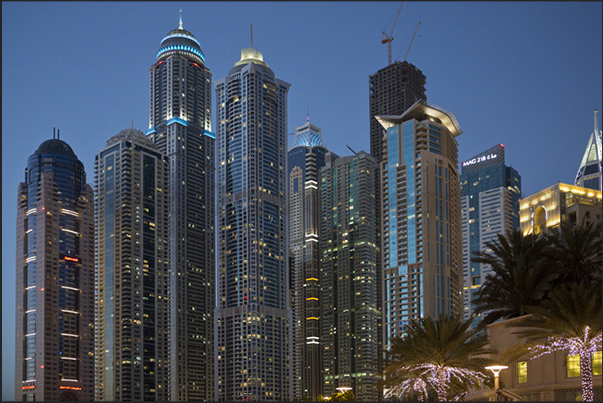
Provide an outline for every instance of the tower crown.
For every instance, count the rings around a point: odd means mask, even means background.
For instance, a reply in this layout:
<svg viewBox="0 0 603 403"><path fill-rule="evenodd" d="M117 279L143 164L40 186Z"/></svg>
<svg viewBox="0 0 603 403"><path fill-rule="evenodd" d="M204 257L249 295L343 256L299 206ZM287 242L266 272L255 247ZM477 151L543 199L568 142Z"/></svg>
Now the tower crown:
<svg viewBox="0 0 603 403"><path fill-rule="evenodd" d="M67 155L71 156L76 157L71 147L65 142L59 139L51 139L43 142L36 151L35 154L52 154Z"/></svg>
<svg viewBox="0 0 603 403"><path fill-rule="evenodd" d="M240 61L236 62L234 66L244 65L248 64L252 62L256 64L268 67L268 64L263 61L263 57L262 53L257 50L253 48L243 48L241 51L241 57Z"/></svg>
<svg viewBox="0 0 603 403"><path fill-rule="evenodd" d="M199 42L191 32L183 29L182 20L180 16L179 28L171 31L162 39L156 58L158 61L172 54L182 54L189 58L201 63L204 65L205 61L205 57Z"/></svg>

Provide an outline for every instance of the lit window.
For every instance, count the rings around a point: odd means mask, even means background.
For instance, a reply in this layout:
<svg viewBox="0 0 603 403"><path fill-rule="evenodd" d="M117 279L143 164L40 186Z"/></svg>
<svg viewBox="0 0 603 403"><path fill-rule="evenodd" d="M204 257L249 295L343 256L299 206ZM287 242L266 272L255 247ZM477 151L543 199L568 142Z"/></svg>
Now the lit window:
<svg viewBox="0 0 603 403"><path fill-rule="evenodd" d="M517 362L517 382L520 383L526 383L527 381L527 361L519 361L521 362Z"/></svg>
<svg viewBox="0 0 603 403"><path fill-rule="evenodd" d="M602 351L597 351L593 354L592 359L592 374L595 375L602 375Z"/></svg>
<svg viewBox="0 0 603 403"><path fill-rule="evenodd" d="M573 377L579 377L580 375L580 358L579 354L576 354L572 355L568 355L567 360L567 376L568 378Z"/></svg>

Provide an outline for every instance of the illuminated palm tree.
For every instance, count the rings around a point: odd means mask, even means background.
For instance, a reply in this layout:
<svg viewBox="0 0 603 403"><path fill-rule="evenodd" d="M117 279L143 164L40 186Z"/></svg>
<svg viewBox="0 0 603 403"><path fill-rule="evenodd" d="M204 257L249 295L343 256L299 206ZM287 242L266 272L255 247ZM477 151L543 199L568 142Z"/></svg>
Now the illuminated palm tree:
<svg viewBox="0 0 603 403"><path fill-rule="evenodd" d="M557 270L551 270L550 249L550 241L546 236L530 234L525 235L518 229L497 236L496 240L485 242L486 247L492 252L474 252L473 262L487 264L491 267L493 274L488 274L484 283L481 287L476 304L475 314L483 313L484 317L480 324L480 329L497 320L518 317L526 314L526 309L539 303L544 297L549 288L551 283L558 275Z"/></svg>
<svg viewBox="0 0 603 403"><path fill-rule="evenodd" d="M569 354L579 354L582 383L582 397L584 401L594 401L591 357L602 344L602 291L600 283L595 282L588 284L582 282L554 288L550 291L547 298L538 306L533 306L528 309L529 315L506 326L523 328L513 333L526 340L526 344L519 343L508 351L503 354L502 358L511 361L524 356L534 359L543 355L558 351L569 350Z"/></svg>
<svg viewBox="0 0 603 403"><path fill-rule="evenodd" d="M386 379L380 384L389 390L383 398L391 396L408 397L414 394L417 398L421 399L427 396L428 387L435 389L439 401L446 401L453 386L462 385L465 390L478 382L491 383L491 376L484 367L492 362L486 355L497 353L485 347L488 343L486 334L469 330L471 321L464 322L460 316L440 315L437 322L430 318L413 319L402 329L403 336L392 338L392 347L388 353L393 357L384 371Z"/></svg>

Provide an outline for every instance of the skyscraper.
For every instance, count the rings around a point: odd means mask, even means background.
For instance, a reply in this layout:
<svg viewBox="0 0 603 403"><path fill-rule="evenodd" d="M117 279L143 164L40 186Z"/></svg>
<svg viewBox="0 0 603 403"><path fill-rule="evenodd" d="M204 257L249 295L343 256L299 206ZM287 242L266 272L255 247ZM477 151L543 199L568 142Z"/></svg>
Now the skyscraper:
<svg viewBox="0 0 603 403"><path fill-rule="evenodd" d="M20 183L18 191L16 266L16 305L15 400L75 400L88 401L94 399L94 297L94 247L93 190L86 182L84 167L68 144L57 137L43 142L28 159L24 182Z"/></svg>
<svg viewBox="0 0 603 403"><path fill-rule="evenodd" d="M320 215L318 177L318 172L325 164L326 147L323 143L320 129L309 122L309 116L306 124L296 128L294 143L288 152L289 234L289 246L294 255L292 271L294 288L293 301L293 331L294 397L298 399L309 398L314 401L322 392L323 379L322 372L321 336L320 265Z"/></svg>
<svg viewBox="0 0 603 403"><path fill-rule="evenodd" d="M96 264L95 323L96 337L95 368L96 378L95 399L105 401L130 401L135 400L154 401L169 400L169 331L169 240L168 223L169 205L168 182L168 165L153 143L141 132L132 128L124 130L109 139L106 146L95 158L95 182Z"/></svg>
<svg viewBox="0 0 603 403"><path fill-rule="evenodd" d="M466 321L473 315L474 305L479 293L480 287L484 283L486 275L493 272L489 265L471 262L473 252L480 251L485 252L487 248L484 243L497 239L497 235L519 228L519 200L521 196L521 178L516 170L505 165L505 149L503 145L499 144L462 163L462 173L460 178L461 190L462 236L463 243L464 311L464 317ZM478 326L482 318L476 317L472 324L473 329Z"/></svg>
<svg viewBox="0 0 603 403"><path fill-rule="evenodd" d="M437 318L440 313L460 315L462 310L461 288L462 274L460 198L457 143L456 138L462 131L454 115L448 111L434 105L418 102L400 116L382 116L376 117L387 131L381 170L382 219L382 256L385 276L384 281L385 318L384 340L387 345L392 337L400 335L404 324L411 318L430 317Z"/></svg>
<svg viewBox="0 0 603 403"><path fill-rule="evenodd" d="M262 54L252 47L241 50L241 58L230 71L228 76L214 81L217 101L218 131L219 234L218 239L219 262L218 269L218 305L216 309L216 344L215 361L217 369L215 400L290 400L292 396L292 315L289 298L288 258L289 254L286 194L287 100L289 84L276 78L273 72L263 60Z"/></svg>
<svg viewBox="0 0 603 403"><path fill-rule="evenodd" d="M425 88L426 78L421 71L411 63L396 61L369 77L370 103L370 152L380 164L382 156L384 129L374 117L389 115L401 115L417 101L426 101Z"/></svg>
<svg viewBox="0 0 603 403"><path fill-rule="evenodd" d="M379 337L381 316L378 308L377 225L376 197L377 167L375 159L370 155L362 151L355 155L337 158L329 152L326 157L326 166L320 170L321 226L321 274L322 338L324 378L324 394L329 395L335 393L338 387L351 387L358 400L378 400L378 391L375 387L380 377L378 370L378 359L380 355Z"/></svg>
<svg viewBox="0 0 603 403"><path fill-rule="evenodd" d="M589 138L586 149L576 176L574 184L580 186L601 191L603 190L602 177L603 179L602 135L602 131L598 129L598 120L597 116L598 112L596 109L594 112L594 131Z"/></svg>
<svg viewBox="0 0 603 403"><path fill-rule="evenodd" d="M150 69L150 128L146 133L168 159L170 174L169 194L170 198L170 225L171 315L171 400L213 400L213 310L215 306L215 230L214 226L215 208L215 136L211 131L211 73L205 66L205 57L197 40L189 31L184 30L181 18L179 28L171 31L164 37L156 56L156 62Z"/></svg>

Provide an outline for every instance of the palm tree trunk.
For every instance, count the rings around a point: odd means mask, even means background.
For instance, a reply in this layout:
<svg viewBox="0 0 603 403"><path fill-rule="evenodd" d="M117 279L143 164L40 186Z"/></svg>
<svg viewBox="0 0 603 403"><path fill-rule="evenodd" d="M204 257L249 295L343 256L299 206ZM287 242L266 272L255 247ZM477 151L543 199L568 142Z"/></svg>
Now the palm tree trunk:
<svg viewBox="0 0 603 403"><path fill-rule="evenodd" d="M592 375L591 352L587 350L580 353L580 370L582 381L582 401L593 401L594 397Z"/></svg>
<svg viewBox="0 0 603 403"><path fill-rule="evenodd" d="M437 383L434 385L438 396L438 401L447 401L447 392L446 379L444 374L440 373L437 377Z"/></svg>

